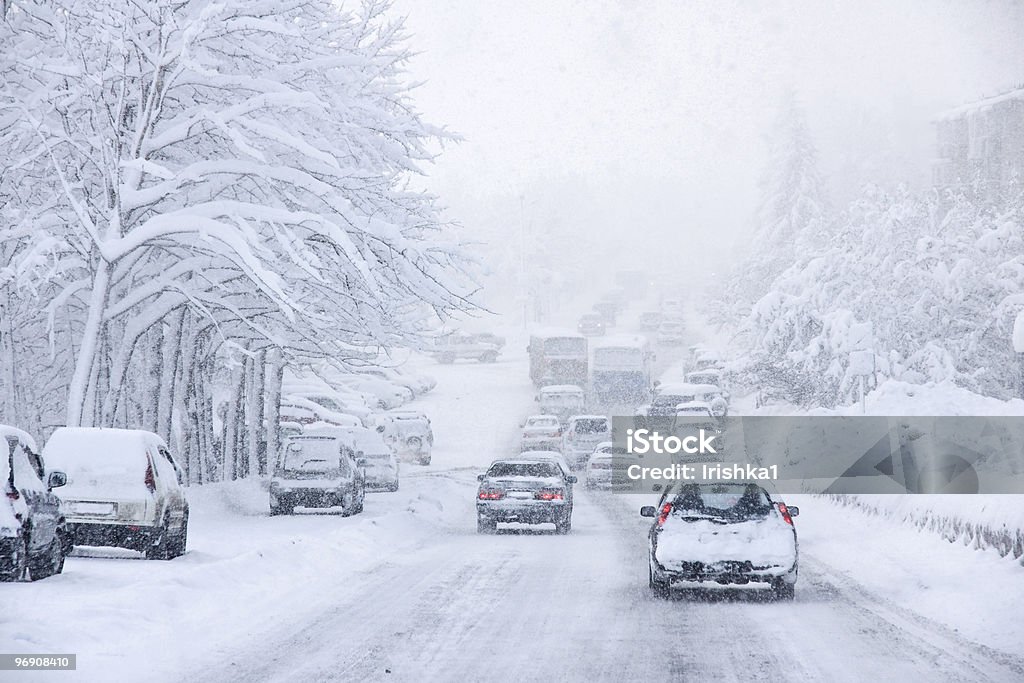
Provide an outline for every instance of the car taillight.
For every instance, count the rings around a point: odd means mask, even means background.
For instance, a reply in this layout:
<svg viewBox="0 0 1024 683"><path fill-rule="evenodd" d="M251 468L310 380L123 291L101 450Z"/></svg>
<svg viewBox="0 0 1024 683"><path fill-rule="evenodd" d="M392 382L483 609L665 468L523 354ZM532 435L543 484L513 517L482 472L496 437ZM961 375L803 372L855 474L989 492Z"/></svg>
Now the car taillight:
<svg viewBox="0 0 1024 683"><path fill-rule="evenodd" d="M664 525L672 509L672 505L669 503L665 503L662 507L660 514L657 521L657 524L659 528Z"/></svg>
<svg viewBox="0 0 1024 683"><path fill-rule="evenodd" d="M483 500L496 500L504 498L504 491L496 489L481 489L478 494L478 499Z"/></svg>
<svg viewBox="0 0 1024 683"><path fill-rule="evenodd" d="M535 494L535 498L541 500L564 500L564 491L561 489L544 489L539 491Z"/></svg>
<svg viewBox="0 0 1024 683"><path fill-rule="evenodd" d="M782 516L784 521L788 524L792 526L794 524L791 515L789 514L787 506L784 503L780 502L777 505L779 511Z"/></svg>
<svg viewBox="0 0 1024 683"><path fill-rule="evenodd" d="M145 475L144 481L145 485L150 492L155 492L156 487L155 484L155 479L153 470L152 463L148 463Z"/></svg>

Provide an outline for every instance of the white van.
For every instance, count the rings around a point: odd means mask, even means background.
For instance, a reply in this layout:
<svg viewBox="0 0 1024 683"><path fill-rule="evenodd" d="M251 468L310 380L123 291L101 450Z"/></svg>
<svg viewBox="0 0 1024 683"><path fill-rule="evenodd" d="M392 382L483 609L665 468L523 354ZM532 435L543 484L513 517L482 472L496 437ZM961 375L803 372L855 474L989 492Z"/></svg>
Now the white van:
<svg viewBox="0 0 1024 683"><path fill-rule="evenodd" d="M67 473L67 484L60 496L64 502L68 531L75 545L123 547L145 553L148 559L171 559L185 553L189 511L184 489L184 476L163 440L156 434L141 430L61 427L51 436L42 452L49 466Z"/></svg>

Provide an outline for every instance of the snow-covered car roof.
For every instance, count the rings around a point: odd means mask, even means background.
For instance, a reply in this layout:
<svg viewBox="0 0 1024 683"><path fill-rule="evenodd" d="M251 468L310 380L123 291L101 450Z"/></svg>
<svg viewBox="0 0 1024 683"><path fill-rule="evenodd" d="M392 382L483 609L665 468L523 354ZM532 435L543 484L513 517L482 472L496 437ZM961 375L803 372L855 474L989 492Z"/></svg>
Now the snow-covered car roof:
<svg viewBox="0 0 1024 683"><path fill-rule="evenodd" d="M16 438L29 447L34 453L40 453L34 439L30 434L16 427L0 424L0 437L6 440L8 436ZM6 460L6 454L3 459Z"/></svg>
<svg viewBox="0 0 1024 683"><path fill-rule="evenodd" d="M525 418L524 423L527 423L532 421L555 422L559 422L557 416L546 414L538 414L534 415L531 415Z"/></svg>
<svg viewBox="0 0 1024 683"><path fill-rule="evenodd" d="M584 393L584 390L580 387L576 385L551 385L541 388L540 393L545 394L570 393Z"/></svg>
<svg viewBox="0 0 1024 683"><path fill-rule="evenodd" d="M712 409L709 403L701 401L692 401L678 404L675 409L677 414L698 414L712 416Z"/></svg>
<svg viewBox="0 0 1024 683"><path fill-rule="evenodd" d="M569 417L568 421L571 422L578 420L603 420L608 421L608 417L605 415L593 415L583 414L581 415L574 415Z"/></svg>

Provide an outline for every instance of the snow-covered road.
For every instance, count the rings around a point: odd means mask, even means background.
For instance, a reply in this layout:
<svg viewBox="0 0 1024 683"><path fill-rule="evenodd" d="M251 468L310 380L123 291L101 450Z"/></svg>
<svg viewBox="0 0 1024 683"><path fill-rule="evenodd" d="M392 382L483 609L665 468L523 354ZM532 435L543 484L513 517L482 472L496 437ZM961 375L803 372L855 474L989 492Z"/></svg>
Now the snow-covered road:
<svg viewBox="0 0 1024 683"><path fill-rule="evenodd" d="M506 359L494 365L470 363L432 367L439 387L418 403L433 417L437 445L431 467L406 466L399 493L369 495L365 514L347 518L331 515L266 516L266 493L251 481L191 490L193 530L187 556L167 563L136 560L133 553L99 550L69 559L64 575L34 584L0 586L0 651L78 654L78 672L34 676L32 680L175 681L675 680L785 680L1022 681L1022 566L989 553L976 552L817 498L799 500L802 565L795 603L774 603L744 591L658 600L647 593L645 548L647 522L636 514L642 499L578 490L572 534L511 530L492 536L476 535L473 498L477 474L489 461L513 449L519 419L533 409L523 354L511 347Z"/></svg>

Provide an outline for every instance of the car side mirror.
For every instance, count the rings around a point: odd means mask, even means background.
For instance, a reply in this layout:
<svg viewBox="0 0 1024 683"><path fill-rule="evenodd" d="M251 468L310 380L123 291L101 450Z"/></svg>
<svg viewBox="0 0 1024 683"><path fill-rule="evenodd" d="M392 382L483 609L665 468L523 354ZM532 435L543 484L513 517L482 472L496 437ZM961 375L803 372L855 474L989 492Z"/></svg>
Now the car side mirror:
<svg viewBox="0 0 1024 683"><path fill-rule="evenodd" d="M640 517L646 517L653 518L657 516L656 507L647 505L640 508Z"/></svg>
<svg viewBox="0 0 1024 683"><path fill-rule="evenodd" d="M486 475L484 474L480 474L477 476L477 480L479 481L483 481L486 477Z"/></svg>
<svg viewBox="0 0 1024 683"><path fill-rule="evenodd" d="M49 473L47 481L47 487L50 489L62 487L67 484L67 475L62 471L55 470Z"/></svg>
<svg viewBox="0 0 1024 683"><path fill-rule="evenodd" d="M362 457L356 459L357 466L364 467L367 465L367 459Z"/></svg>
<svg viewBox="0 0 1024 683"><path fill-rule="evenodd" d="M570 475L566 477L566 481L571 484L574 484L578 482L578 478L574 475Z"/></svg>
<svg viewBox="0 0 1024 683"><path fill-rule="evenodd" d="M787 510L791 518L792 517L797 517L799 514L799 507L793 506L787 506Z"/></svg>

